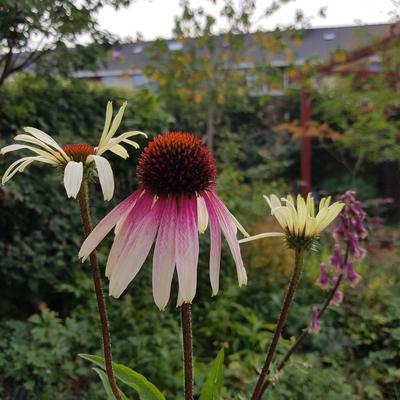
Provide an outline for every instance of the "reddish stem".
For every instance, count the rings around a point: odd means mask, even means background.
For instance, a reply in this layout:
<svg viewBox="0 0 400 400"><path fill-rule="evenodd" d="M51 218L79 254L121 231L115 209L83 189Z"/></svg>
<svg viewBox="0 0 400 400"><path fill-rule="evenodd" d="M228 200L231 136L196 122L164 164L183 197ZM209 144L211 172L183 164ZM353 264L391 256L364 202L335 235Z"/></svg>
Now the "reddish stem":
<svg viewBox="0 0 400 400"><path fill-rule="evenodd" d="M104 355L106 371L110 386L114 395L117 400L121 400L120 394L114 377L112 366L112 355L107 313L103 293L99 268L96 253L94 250L90 255L90 263L97 303L101 329ZM85 237L86 237L91 233L92 228L89 205L87 181L84 179L79 193L78 198Z"/></svg>

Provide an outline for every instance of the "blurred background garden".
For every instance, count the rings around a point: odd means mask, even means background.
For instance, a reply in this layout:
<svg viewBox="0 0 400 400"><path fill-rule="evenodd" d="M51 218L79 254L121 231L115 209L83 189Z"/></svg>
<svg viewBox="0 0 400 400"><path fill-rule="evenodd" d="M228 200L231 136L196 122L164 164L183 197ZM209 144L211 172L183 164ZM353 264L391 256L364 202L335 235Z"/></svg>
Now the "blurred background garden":
<svg viewBox="0 0 400 400"><path fill-rule="evenodd" d="M54 1L0 0L0 148L10 143L24 126L34 126L54 136L59 143L97 143L103 127L106 102L111 99L116 107L128 100L121 130L142 130L152 136L172 130L189 131L202 137L216 158L218 170L217 193L251 234L277 229L261 195L305 192L336 197L347 190L355 190L367 213L368 237L362 245L369 252L357 271L364 277L356 289L346 288L341 306L332 308L324 315L319 335L310 335L266 397L273 399L400 399L400 271L399 267L400 141L399 33L397 1L382 3L379 9L356 0L334 6L331 2L223 0L183 1L108 0ZM80 264L77 255L83 236L77 203L66 198L60 175L44 166L32 166L0 189L0 398L10 400L93 400L105 398L101 384L88 363L77 356L81 353L101 354L97 312L88 263ZM248 399L274 329L292 260L280 239L268 239L241 246L249 278L248 286L238 289L232 259L225 243L222 251L221 290L217 297L211 297L208 273L208 234L201 236L199 286L193 310L194 353L197 393L218 350L225 347L223 399ZM183 374L180 335L180 316L173 297L165 312L160 312L153 303L151 288L151 262L147 263L121 299L107 299L114 358L144 375L161 389L168 399L181 399ZM311 305L323 303L326 294L314 285L321 261L328 261L333 243L331 232L323 234L319 251L307 257L305 270L278 353L283 354L309 322ZM139 152L131 150L128 162L111 155L117 191L110 204L104 203L99 185L91 185L95 223L136 188L135 168ZM130 30L130 38L105 29L108 16ZM15 155L0 156L0 174L5 172ZM100 246L99 262L103 271L109 245ZM154 26L152 32L138 32L135 23ZM155 30L164 14L169 23ZM148 142L141 137L141 148Z"/></svg>

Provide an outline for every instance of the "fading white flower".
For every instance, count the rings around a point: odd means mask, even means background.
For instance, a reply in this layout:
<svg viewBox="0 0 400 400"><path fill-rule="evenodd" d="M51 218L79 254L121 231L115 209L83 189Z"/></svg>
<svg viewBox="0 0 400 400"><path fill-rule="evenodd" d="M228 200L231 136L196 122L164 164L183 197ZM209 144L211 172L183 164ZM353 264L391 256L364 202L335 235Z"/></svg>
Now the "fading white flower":
<svg viewBox="0 0 400 400"><path fill-rule="evenodd" d="M282 228L284 232L270 232L257 235L240 240L240 244L246 242L266 237L277 236L285 236L289 244L293 247L309 246L319 235L339 214L343 208L344 204L339 202L331 203L331 197L321 199L319 205L318 213L315 213L314 204L314 200L311 194L308 194L306 201L301 195L297 196L296 202L290 195L285 198L279 199L275 194L268 196L264 196L271 210L271 213L276 219Z"/></svg>
<svg viewBox="0 0 400 400"><path fill-rule="evenodd" d="M40 162L64 169L64 184L68 197L76 198L81 186L84 173L84 167L95 166L103 193L104 200L108 201L113 197L114 189L114 180L111 165L101 154L110 151L125 159L130 156L123 145L129 145L135 148L139 148L139 144L130 139L134 136L139 135L147 136L144 132L130 131L115 137L116 132L121 122L127 103L125 101L112 121L113 110L112 102L108 101L104 128L97 148L88 144L75 144L60 146L52 137L40 130L32 127L24 127L25 134L19 134L13 139L19 143L6 146L0 150L0 154L4 155L8 153L20 150L30 150L35 155L24 157L12 163L2 177L2 184L6 183L18 172L23 172L32 162Z"/></svg>

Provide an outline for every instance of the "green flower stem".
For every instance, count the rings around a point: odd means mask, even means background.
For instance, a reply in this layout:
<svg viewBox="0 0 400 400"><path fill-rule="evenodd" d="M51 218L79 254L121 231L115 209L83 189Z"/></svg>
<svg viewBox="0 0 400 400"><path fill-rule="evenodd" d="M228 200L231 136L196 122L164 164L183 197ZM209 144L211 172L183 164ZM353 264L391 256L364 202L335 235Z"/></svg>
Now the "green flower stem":
<svg viewBox="0 0 400 400"><path fill-rule="evenodd" d="M267 354L263 367L252 395L251 400L258 400L261 398L263 391L263 387L265 379L269 371L272 360L277 348L278 342L286 322L289 309L294 297L302 271L303 267L304 250L295 250L295 262L293 271L280 313L272 340L269 348Z"/></svg>
<svg viewBox="0 0 400 400"><path fill-rule="evenodd" d="M184 373L184 380L185 400L193 400L193 372L192 339L191 316L191 305L188 303L183 303L181 307L181 319L182 329L183 351Z"/></svg>
<svg viewBox="0 0 400 400"><path fill-rule="evenodd" d="M121 398L116 383L112 367L112 357L111 346L107 315L100 276L100 272L97 259L96 253L94 250L90 255L90 262L96 297L100 322L102 337L106 371L110 386L114 395L117 400L121 400ZM89 205L88 186L87 180L84 178L78 195L78 199L85 236L86 237L91 233L92 228Z"/></svg>
<svg viewBox="0 0 400 400"><path fill-rule="evenodd" d="M286 365L292 355L297 351L301 344L308 335L310 330L304 329L302 333L298 337L295 342L288 351L285 355L282 360L277 366L277 372L281 371ZM343 272L338 277L336 284L332 288L329 293L326 299L320 309L318 313L318 319L321 319L326 310L330 304L333 297L336 291L339 287L343 279ZM261 391L261 396L270 385L272 381L265 382ZM347 246L344 259L344 264L348 263L348 246Z"/></svg>

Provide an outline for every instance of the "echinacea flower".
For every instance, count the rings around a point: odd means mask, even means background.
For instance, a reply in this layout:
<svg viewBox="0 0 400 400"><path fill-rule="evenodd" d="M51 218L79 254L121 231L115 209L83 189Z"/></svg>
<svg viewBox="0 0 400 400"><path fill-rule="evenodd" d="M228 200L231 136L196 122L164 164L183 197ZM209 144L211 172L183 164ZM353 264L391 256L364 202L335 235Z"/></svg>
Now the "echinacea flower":
<svg viewBox="0 0 400 400"><path fill-rule="evenodd" d="M81 186L85 167L90 168L95 165L105 201L112 199L114 191L114 182L113 173L109 162L101 155L107 151L111 151L124 159L130 156L122 144L127 144L136 148L140 146L129 138L138 135L147 135L137 131L130 131L114 137L121 122L126 105L125 101L112 121L112 103L108 101L104 128L98 146L94 147L89 144L73 144L61 146L49 135L38 129L31 127L24 127L25 134L16 135L14 140L21 143L9 145L0 150L0 155L21 150L29 150L36 155L24 157L11 164L2 177L2 184L6 183L18 172L23 172L28 166L34 162L44 163L64 170L64 184L68 197L76 198Z"/></svg>
<svg viewBox="0 0 400 400"><path fill-rule="evenodd" d="M78 255L84 261L115 225L115 238L109 254L106 269L106 276L110 279L109 291L111 296L118 298L140 270L155 241L153 260L152 280L154 300L159 309L163 310L169 301L172 278L176 267L179 285L178 304L191 303L196 293L199 246L198 232L203 233L210 224L210 248L209 270L213 296L217 294L219 287L219 281L221 250L221 230L225 236L235 261L239 285L246 284L247 278L241 257L240 248L236 237L237 229L248 236L243 228L225 206L215 193L216 173L215 162L207 148L196 136L181 132L170 132L156 137L144 150L139 160L137 171L139 188L103 218L84 242Z"/></svg>
<svg viewBox="0 0 400 400"><path fill-rule="evenodd" d="M280 200L276 195L272 194L270 197L264 196L271 210L271 214L275 217L285 233L270 232L257 235L241 240L240 243L258 239L265 237L278 236L285 236L290 247L297 248L310 248L321 232L334 220L343 208L343 204L339 202L330 204L332 198L322 198L319 204L319 208L318 213L315 213L314 206L314 200L311 194L308 194L306 201L301 195L297 196L296 203L291 195Z"/></svg>

